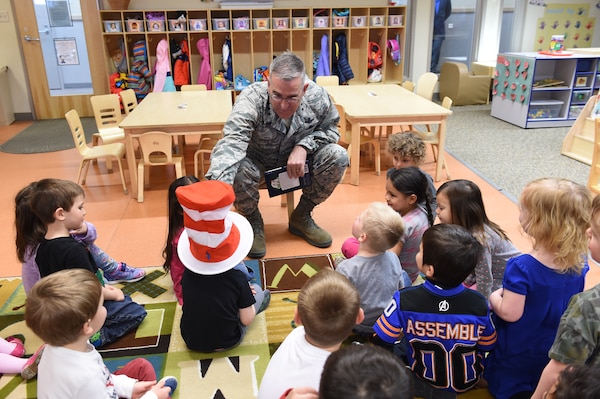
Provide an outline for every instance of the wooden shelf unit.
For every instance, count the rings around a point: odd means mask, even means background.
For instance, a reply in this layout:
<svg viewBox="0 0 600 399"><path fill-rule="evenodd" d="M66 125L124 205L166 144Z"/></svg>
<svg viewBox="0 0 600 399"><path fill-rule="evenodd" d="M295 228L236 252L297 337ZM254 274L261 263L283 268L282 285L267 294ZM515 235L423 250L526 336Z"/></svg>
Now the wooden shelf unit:
<svg viewBox="0 0 600 399"><path fill-rule="evenodd" d="M178 31L169 30L169 19L176 19L178 11L147 11L153 13L162 12L165 16L164 31L149 31L146 17L147 10L101 10L99 15L103 29L102 38L104 44L107 76L116 71L110 53L124 44L129 71L133 62L132 49L135 42L141 40L146 41L149 68L153 71L156 57L156 45L164 38L178 40L187 39L190 52L191 84L196 82L202 58L196 46L197 41L202 38L208 39L210 46L210 56L213 75L222 68L222 47L226 38L231 39L233 73L234 79L239 73L252 82L254 68L269 65L273 58L288 48L304 60L309 78L313 78L313 57L320 55L322 35L328 35L330 66L334 52L332 44L333 40L340 32L346 33L348 60L354 74L350 84L367 83L369 41L378 43L382 51L383 63L381 70L383 83L400 83L403 79L403 69L406 14L406 6L350 7L345 26L333 26L343 21L336 18L333 13L334 8L304 8L233 10L219 9L197 10L187 10L187 24ZM385 47L389 39L398 39L402 60L396 65ZM313 26L313 13L322 10L319 16L328 16L327 27ZM144 31L136 32L128 31L128 21L138 19L138 27L143 27ZM249 29L234 29L240 18L247 19ZM193 30L197 20L205 20L205 30ZM269 20L268 28L257 28L260 20ZM112 21L118 22L118 32L109 32ZM401 20L401 25L389 26L387 22ZM297 27L298 18L304 18L304 27ZM354 26L360 17L365 26ZM220 20L226 26L222 29L216 29ZM287 26L281 27L279 20L287 21ZM381 26L372 26L375 20L381 21Z"/></svg>

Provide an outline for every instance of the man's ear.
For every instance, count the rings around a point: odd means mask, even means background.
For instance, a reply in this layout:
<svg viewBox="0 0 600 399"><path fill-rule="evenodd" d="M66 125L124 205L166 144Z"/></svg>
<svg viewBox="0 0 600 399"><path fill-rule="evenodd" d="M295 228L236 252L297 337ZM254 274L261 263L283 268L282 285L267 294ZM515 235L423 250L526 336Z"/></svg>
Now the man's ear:
<svg viewBox="0 0 600 399"><path fill-rule="evenodd" d="M305 83L303 89L303 94L306 93L307 89L309 85L309 83Z"/></svg>
<svg viewBox="0 0 600 399"><path fill-rule="evenodd" d="M359 308L359 310L356 321L356 324L359 324L363 322L365 317L364 312L364 311L361 306L361 308Z"/></svg>
<svg viewBox="0 0 600 399"><path fill-rule="evenodd" d="M302 325L302 323L298 312L298 308L296 307L294 311L294 322L297 326Z"/></svg>
<svg viewBox="0 0 600 399"><path fill-rule="evenodd" d="M64 208L60 207L56 209L53 214L55 220L59 220L61 221L65 219L65 213Z"/></svg>

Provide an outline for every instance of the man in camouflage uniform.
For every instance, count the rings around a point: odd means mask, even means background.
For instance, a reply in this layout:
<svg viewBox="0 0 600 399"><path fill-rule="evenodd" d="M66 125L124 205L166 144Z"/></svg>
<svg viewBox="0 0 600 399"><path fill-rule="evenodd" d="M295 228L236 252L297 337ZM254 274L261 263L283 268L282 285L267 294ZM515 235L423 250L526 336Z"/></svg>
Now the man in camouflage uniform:
<svg viewBox="0 0 600 399"><path fill-rule="evenodd" d="M311 214L313 208L327 199L336 187L349 163L346 150L337 144L339 137L337 126L340 117L326 90L306 78L304 65L301 59L290 52L285 52L271 62L268 82L257 82L244 89L238 97L224 128L224 136L215 147L211 156L211 166L205 177L220 180L233 185L236 196L234 205L239 213L245 216L251 224L254 232L254 242L248 257L261 258L266 252L263 219L258 209L259 195L258 186L264 179L264 171L287 165L289 178L297 178L304 175L305 160L309 161L312 184L303 188L302 196L289 221L289 230L292 234L303 237L308 243L321 248L329 247L332 242L331 235L314 223Z"/></svg>
<svg viewBox="0 0 600 399"><path fill-rule="evenodd" d="M549 391L561 371L570 365L599 364L600 338L600 284L588 290L575 295L571 299L561 319L555 340L549 352L550 361L544 370L532 399L542 399L545 392ZM591 261L590 267L598 267Z"/></svg>

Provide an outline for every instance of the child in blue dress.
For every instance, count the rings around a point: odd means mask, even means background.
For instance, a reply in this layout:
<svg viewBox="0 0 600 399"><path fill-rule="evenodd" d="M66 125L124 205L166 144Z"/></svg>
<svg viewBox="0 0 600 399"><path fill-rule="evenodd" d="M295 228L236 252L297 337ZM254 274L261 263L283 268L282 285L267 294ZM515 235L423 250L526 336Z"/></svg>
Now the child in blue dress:
<svg viewBox="0 0 600 399"><path fill-rule="evenodd" d="M554 340L561 317L573 295L583 290L585 273L588 268L583 259L587 248L586 230L590 224L591 204L591 195L586 187L565 179L555 178L542 178L529 183L521 194L519 220L524 232L532 238L533 248L530 253L511 258L507 263L503 281L503 287L493 292L489 297L498 333L498 343L496 349L487 357L484 375L489 384L489 390L496 399L519 398L531 398L541 374L548 361L548 352Z"/></svg>

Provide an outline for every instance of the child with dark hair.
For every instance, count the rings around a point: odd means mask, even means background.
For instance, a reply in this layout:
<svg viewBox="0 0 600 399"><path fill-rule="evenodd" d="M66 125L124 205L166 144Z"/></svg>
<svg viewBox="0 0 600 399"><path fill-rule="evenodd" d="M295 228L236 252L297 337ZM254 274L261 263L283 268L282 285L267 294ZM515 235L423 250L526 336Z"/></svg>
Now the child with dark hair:
<svg viewBox="0 0 600 399"><path fill-rule="evenodd" d="M18 192L15 198L15 222L16 234L15 241L18 259L22 264L22 282L26 295L32 287L40 278L40 272L35 260L38 246L45 234L47 228L31 208L30 201L33 196L37 182L32 182ZM104 278L108 284L114 284L120 282L136 282L145 277L145 270L128 266L125 262L117 262L94 243L97 237L96 227L91 223L86 221L79 228L69 231L72 237L84 244L103 273Z"/></svg>
<svg viewBox="0 0 600 399"><path fill-rule="evenodd" d="M491 320L488 302L481 294L463 286L462 282L473 270L483 250L481 244L464 228L457 225L439 224L431 227L423 234L420 253L416 256L419 270L427 277L424 284L406 288L395 293L392 300L374 326L377 337L389 345L394 344L403 333L407 344L397 350L406 352L407 364L414 374L415 396L426 398L455 398L457 393L469 390L477 383L483 370L481 362L485 354L493 348L496 342L495 328Z"/></svg>
<svg viewBox="0 0 600 399"><path fill-rule="evenodd" d="M507 260L522 254L512 243L502 228L487 217L481 192L478 186L471 181L459 179L449 181L442 184L437 192L438 206L437 214L441 223L449 223L463 226L472 233L484 247L484 252L473 273L466 278L465 283L468 287L475 289L487 298L491 293L501 287Z"/></svg>
<svg viewBox="0 0 600 399"><path fill-rule="evenodd" d="M600 395L600 367L597 365L581 364L567 367L560 373L556 382L542 397L544 399L597 399Z"/></svg>
<svg viewBox="0 0 600 399"><path fill-rule="evenodd" d="M60 270L80 268L88 270L96 275L99 281L104 285L104 280L92 256L83 244L71 237L70 232L81 227L84 223L86 212L84 208L84 192L82 187L72 181L56 179L43 179L36 183L31 201L31 208L46 227L46 232L40 242L35 259L42 278ZM139 325L147 314L142 306L134 302L118 288L105 284L102 288L104 304L107 310L107 322L95 333L91 339L92 344L96 347L100 347L115 341Z"/></svg>
<svg viewBox="0 0 600 399"><path fill-rule="evenodd" d="M319 389L319 399L414 399L414 393L411 373L400 359L389 352L379 347L371 345L352 345L343 347L329 356L324 366Z"/></svg>
<svg viewBox="0 0 600 399"><path fill-rule="evenodd" d="M360 296L357 290L346 277L329 269L322 269L304 284L300 291L294 321L298 325L285 339L271 358L260 385L257 399L276 399L286 396L291 389L297 387L310 387L314 390L318 389L324 363L331 353L338 349L351 332L354 326L362 322L364 315L360 305Z"/></svg>
<svg viewBox="0 0 600 399"><path fill-rule="evenodd" d="M359 249L356 255L339 263L336 267L336 271L346 276L358 289L361 299L361 306L365 314L365 320L354 328L355 332L373 335L373 325L389 301L395 291L411 284L407 274L402 268L397 256L389 250L399 241L404 232L404 224L401 216L386 204L381 202L374 202L356 218L352 226L352 233L359 242Z"/></svg>

